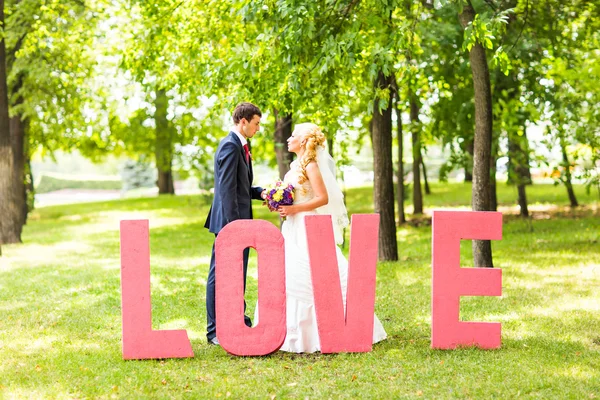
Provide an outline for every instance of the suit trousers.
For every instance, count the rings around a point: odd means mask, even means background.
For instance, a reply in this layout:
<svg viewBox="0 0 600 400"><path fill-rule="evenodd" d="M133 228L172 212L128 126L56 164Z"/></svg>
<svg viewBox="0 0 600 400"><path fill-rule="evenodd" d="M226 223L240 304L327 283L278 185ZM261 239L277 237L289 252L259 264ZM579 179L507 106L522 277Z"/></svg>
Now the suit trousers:
<svg viewBox="0 0 600 400"><path fill-rule="evenodd" d="M207 320L207 338L209 341L216 337L216 322L215 299L215 245L213 244L210 265L206 288L206 298ZM249 248L246 248L243 253L243 267L244 293L246 288L246 282L249 253ZM246 326L251 327L252 325L251 319L248 316L244 315L244 321ZM244 310L246 310L246 303L244 299Z"/></svg>

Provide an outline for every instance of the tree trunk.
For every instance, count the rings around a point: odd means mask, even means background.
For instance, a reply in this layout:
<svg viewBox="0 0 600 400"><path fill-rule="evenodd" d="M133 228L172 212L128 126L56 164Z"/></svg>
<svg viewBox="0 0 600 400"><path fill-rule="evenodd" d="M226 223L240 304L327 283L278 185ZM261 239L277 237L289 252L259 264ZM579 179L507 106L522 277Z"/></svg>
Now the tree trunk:
<svg viewBox="0 0 600 400"><path fill-rule="evenodd" d="M518 202L520 209L520 216L525 218L529 216L526 194L526 185L531 182L529 161L527 137L525 127L523 136L519 136L517 132L513 130L508 131L508 154L509 158L508 169L508 182L517 186L518 196Z"/></svg>
<svg viewBox="0 0 600 400"><path fill-rule="evenodd" d="M473 78L474 87L475 115L474 153L473 166L472 207L474 211L487 211L491 210L490 197L490 172L492 144L492 103L490 77L485 49L480 43L476 43L469 52L469 57ZM491 243L489 241L473 240L474 267L493 267ZM458 18L464 30L474 19L476 14L470 0L468 0Z"/></svg>
<svg viewBox="0 0 600 400"><path fill-rule="evenodd" d="M517 185L518 193L518 202L520 209L520 216L525 218L530 216L529 215L528 206L526 194L526 187L524 183L520 183Z"/></svg>
<svg viewBox="0 0 600 400"><path fill-rule="evenodd" d="M27 223L27 218L30 212L35 209L35 196L34 179L31 166L31 159L29 149L26 141L26 149L25 153L26 157L25 167L26 181L25 188L26 192L25 196L26 200L26 219L25 223Z"/></svg>
<svg viewBox="0 0 600 400"><path fill-rule="evenodd" d="M335 141L333 136L330 134L328 134L326 138L326 140L328 148L328 153L329 153L331 157L335 159L334 150Z"/></svg>
<svg viewBox="0 0 600 400"><path fill-rule="evenodd" d="M159 194L175 194L172 172L173 146L173 140L172 129L167 118L168 104L168 98L165 89L160 89L156 91L155 107L156 141L155 153L156 165L158 172L158 178L157 185L159 190Z"/></svg>
<svg viewBox="0 0 600 400"><path fill-rule="evenodd" d="M465 158L467 158L466 162L464 166L464 171L465 175L464 182L472 182L473 180L472 168L473 168L472 162L473 158L474 151L473 142L474 141L470 140L466 143L465 147L465 151L468 156Z"/></svg>
<svg viewBox="0 0 600 400"><path fill-rule="evenodd" d="M431 193L431 191L428 182L427 172L425 163L421 153L421 165L423 173L423 178L424 182L425 192L426 195L430 195Z"/></svg>
<svg viewBox="0 0 600 400"><path fill-rule="evenodd" d="M15 200L19 207L19 220L22 228L26 221L27 217L27 190L25 184L25 138L27 126L27 120L23 119L22 115L18 114L10 118L10 130L12 139L13 159L13 185L15 192ZM12 103L17 106L23 103L23 99L18 93L22 86L23 76L19 75L17 82L12 89L12 96L18 96Z"/></svg>
<svg viewBox="0 0 600 400"><path fill-rule="evenodd" d="M520 209L520 217L529 217L526 193L526 185L531 183L531 175L529 165L529 147L527 137L527 129L526 124L528 113L521 105L518 110L509 109L517 118L517 123L509 123L507 128L508 150L508 183L517 187L518 197L517 201ZM506 96L505 104L500 103L500 112L498 119L506 109L506 104L509 105L514 101L518 101L518 97L521 92L520 82L517 74L504 75L500 70L496 70L496 85L494 89L502 96ZM522 135L518 134L520 129L522 129ZM495 142L497 147L497 138Z"/></svg>
<svg viewBox="0 0 600 400"><path fill-rule="evenodd" d="M473 180L473 176L471 171L465 167L465 171L464 172L465 176L464 178L464 182L472 182Z"/></svg>
<svg viewBox="0 0 600 400"><path fill-rule="evenodd" d="M525 160L524 169L523 174L524 172L524 177L526 177L526 184L529 185L533 185L533 182L531 174L530 163L530 151L529 144L528 140L525 140L524 145L523 151L525 154Z"/></svg>
<svg viewBox="0 0 600 400"><path fill-rule="evenodd" d="M13 154L13 187L15 191L15 201L17 202L19 213L18 219L22 228L26 221L27 215L26 189L25 182L25 145L24 147L26 122L21 120L21 115L14 115L10 120L10 129L12 138Z"/></svg>
<svg viewBox="0 0 600 400"><path fill-rule="evenodd" d="M400 101L400 96L397 89L396 91L395 96L395 102L396 106L395 109L397 120L397 129L398 151L398 167L397 178L398 190L397 199L399 216L398 219L400 224L404 224L406 222L406 218L404 206L405 192L404 178L403 147L403 132Z"/></svg>
<svg viewBox="0 0 600 400"><path fill-rule="evenodd" d="M497 211L497 196L496 173L497 167L496 169L498 146L498 137L492 139L492 150L490 156L490 181L489 185L490 207L490 211Z"/></svg>
<svg viewBox="0 0 600 400"><path fill-rule="evenodd" d="M560 143L563 160L563 165L565 169L565 177L563 181L567 190L568 195L571 207L576 207L579 205L574 192L571 179L571 164L567 154L565 142L561 138Z"/></svg>
<svg viewBox="0 0 600 400"><path fill-rule="evenodd" d="M530 148L529 141L527 136L527 132L526 121L523 121L523 135L518 138L519 149L520 155L520 162L518 168L519 168L518 172L523 181L524 185L532 185L533 183L531 174L530 163Z"/></svg>
<svg viewBox="0 0 600 400"><path fill-rule="evenodd" d="M10 129L6 61L6 44L3 35L0 44L0 244L17 243L21 242L20 236L22 227L20 217L21 213L19 207L18 198L20 194L14 189L14 159ZM0 0L0 25L4 27L4 1Z"/></svg>
<svg viewBox="0 0 600 400"><path fill-rule="evenodd" d="M419 112L419 108L416 99L411 90L410 95L410 113L412 132L412 144L413 166L413 205L414 209L413 214L418 215L423 213L423 201L420 177L421 152L420 141Z"/></svg>
<svg viewBox="0 0 600 400"><path fill-rule="evenodd" d="M374 105L372 130L374 177L374 208L376 213L380 214L379 249L379 259L383 261L393 261L398 260L394 203L393 167L392 158L392 121L391 117L392 107L392 101L388 102L387 108L380 111L379 106L379 100L376 100ZM377 89L385 89L391 86L391 77L386 77L381 70L375 83Z"/></svg>
<svg viewBox="0 0 600 400"><path fill-rule="evenodd" d="M279 115L278 111L274 110L275 119L274 144L280 179L283 179L285 175L290 169L290 165L293 160L293 154L287 150L287 141L292 132L292 114L287 114L281 117Z"/></svg>

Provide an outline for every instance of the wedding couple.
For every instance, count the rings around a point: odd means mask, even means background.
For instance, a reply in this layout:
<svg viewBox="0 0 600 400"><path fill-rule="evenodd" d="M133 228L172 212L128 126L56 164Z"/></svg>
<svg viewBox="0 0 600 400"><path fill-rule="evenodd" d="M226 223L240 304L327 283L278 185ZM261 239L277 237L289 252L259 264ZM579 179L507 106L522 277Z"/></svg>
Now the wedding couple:
<svg viewBox="0 0 600 400"><path fill-rule="evenodd" d="M332 216L336 245L342 244L344 227L348 225L348 218L341 191L335 177L335 164L326 148L326 138L318 126L311 123L297 124L288 142L288 150L297 155L283 181L294 185L294 203L289 206L281 206L277 212L286 219L281 227L285 245L285 258L287 325L286 339L280 350L289 352L306 353L320 351L320 347L304 219L306 215L323 214ZM247 142L260 130L261 110L251 103L240 103L233 112L234 129L219 143L214 162L214 199L205 225L216 237L221 229L228 223L238 219L252 219L251 199L264 200L267 192L260 187L253 187L252 160ZM207 339L210 344L219 344L216 334L215 296L215 253L213 245L206 295L207 317ZM344 307L346 302L348 264L340 249L336 248ZM379 319L374 317L373 344L386 338L386 333ZM249 249L244 250L244 286L246 281ZM245 325L252 327L251 319L245 315ZM254 321L258 324L258 312Z"/></svg>

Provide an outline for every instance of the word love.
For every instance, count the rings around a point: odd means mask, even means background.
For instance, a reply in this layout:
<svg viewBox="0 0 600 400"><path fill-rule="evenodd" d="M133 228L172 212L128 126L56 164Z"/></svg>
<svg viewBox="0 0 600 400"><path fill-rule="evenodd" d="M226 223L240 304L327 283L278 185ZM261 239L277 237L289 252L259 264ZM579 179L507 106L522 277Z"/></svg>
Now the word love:
<svg viewBox="0 0 600 400"><path fill-rule="evenodd" d="M258 220L238 220L227 225L219 234L215 245L216 259L216 302L217 336L223 348L231 354L243 356L267 355L279 349L285 340L286 330L285 264L283 237L278 229L269 222ZM330 216L307 216L305 220L321 352L326 353L372 351L379 216L375 214L363 215L356 214L352 217L346 310L343 303L334 238ZM433 215L432 338L431 347L450 350L459 346L477 346L481 348L499 348L501 335L499 323L459 322L459 296L501 296L501 270L484 268L460 268L460 239L500 240L502 233L502 214L494 212L469 212L435 211ZM121 263L123 359L140 359L194 357L186 330L153 330L151 324L149 232L147 220L121 222ZM258 309L261 321L251 329L244 324L243 250L249 247L256 249L258 254Z"/></svg>

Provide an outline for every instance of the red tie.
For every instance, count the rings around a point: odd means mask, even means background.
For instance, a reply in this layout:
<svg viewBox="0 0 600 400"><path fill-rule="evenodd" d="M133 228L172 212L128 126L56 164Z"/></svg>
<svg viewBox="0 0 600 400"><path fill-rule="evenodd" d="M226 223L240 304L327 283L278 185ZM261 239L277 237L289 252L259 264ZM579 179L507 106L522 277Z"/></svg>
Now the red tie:
<svg viewBox="0 0 600 400"><path fill-rule="evenodd" d="M244 144L243 149L244 147L246 158L247 163L249 163L250 158L250 154L249 149L247 144Z"/></svg>

